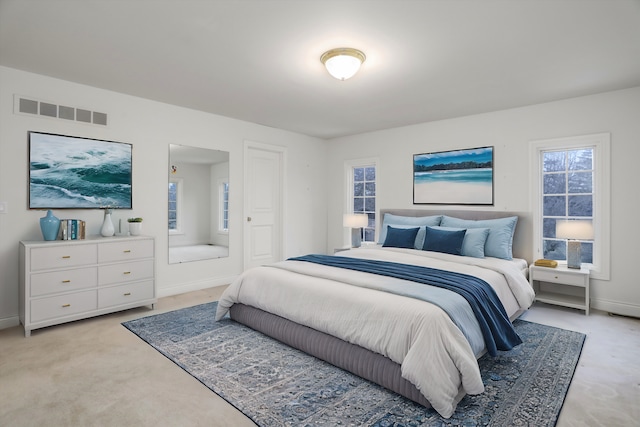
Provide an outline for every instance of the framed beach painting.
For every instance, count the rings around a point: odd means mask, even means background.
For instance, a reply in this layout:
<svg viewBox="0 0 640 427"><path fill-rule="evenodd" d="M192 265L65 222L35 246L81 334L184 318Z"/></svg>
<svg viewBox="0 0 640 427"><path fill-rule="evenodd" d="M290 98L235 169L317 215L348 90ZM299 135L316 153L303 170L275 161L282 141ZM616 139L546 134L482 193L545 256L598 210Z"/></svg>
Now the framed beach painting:
<svg viewBox="0 0 640 427"><path fill-rule="evenodd" d="M478 148L418 154L413 155L413 204L487 205L493 205L493 147L482 147Z"/></svg>

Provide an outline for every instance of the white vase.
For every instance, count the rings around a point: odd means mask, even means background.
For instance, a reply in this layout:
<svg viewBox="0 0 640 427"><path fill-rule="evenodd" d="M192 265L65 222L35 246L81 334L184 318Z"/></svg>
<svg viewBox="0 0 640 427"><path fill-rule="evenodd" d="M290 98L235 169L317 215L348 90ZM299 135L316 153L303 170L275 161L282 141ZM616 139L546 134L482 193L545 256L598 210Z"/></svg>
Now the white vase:
<svg viewBox="0 0 640 427"><path fill-rule="evenodd" d="M142 228L142 223L140 222L130 222L129 225L129 231L130 235L135 236L137 236L141 234Z"/></svg>
<svg viewBox="0 0 640 427"><path fill-rule="evenodd" d="M109 212L105 212L104 220L100 232L102 236L106 237L110 237L114 235L115 231L115 230L111 217L111 213Z"/></svg>

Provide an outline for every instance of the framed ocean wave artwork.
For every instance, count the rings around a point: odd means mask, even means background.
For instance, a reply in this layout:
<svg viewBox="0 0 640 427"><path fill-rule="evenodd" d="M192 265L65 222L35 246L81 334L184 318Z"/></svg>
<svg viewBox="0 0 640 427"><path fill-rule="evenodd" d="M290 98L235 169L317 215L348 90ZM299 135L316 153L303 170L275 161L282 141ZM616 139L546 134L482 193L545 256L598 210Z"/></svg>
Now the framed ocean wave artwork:
<svg viewBox="0 0 640 427"><path fill-rule="evenodd" d="M494 147L481 147L476 148L417 154L413 155L413 204L475 205L494 205L493 189L493 153Z"/></svg>
<svg viewBox="0 0 640 427"><path fill-rule="evenodd" d="M96 209L100 208L125 209L132 209L132 144L118 142L38 132L28 132L29 145L29 209Z"/></svg>

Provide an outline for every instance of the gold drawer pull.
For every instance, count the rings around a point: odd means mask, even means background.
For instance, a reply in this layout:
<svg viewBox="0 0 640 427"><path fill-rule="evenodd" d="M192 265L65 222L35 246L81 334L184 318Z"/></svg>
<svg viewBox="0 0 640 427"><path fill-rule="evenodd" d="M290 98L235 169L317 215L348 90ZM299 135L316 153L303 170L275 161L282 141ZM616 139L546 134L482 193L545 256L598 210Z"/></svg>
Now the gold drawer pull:
<svg viewBox="0 0 640 427"><path fill-rule="evenodd" d="M558 279L558 276L554 276L555 279Z"/></svg>
<svg viewBox="0 0 640 427"><path fill-rule="evenodd" d="M122 252L126 253L130 253L132 251L130 250L125 250Z"/></svg>
<svg viewBox="0 0 640 427"><path fill-rule="evenodd" d="M65 304L61 306L64 308L66 308L71 306L71 304Z"/></svg>
<svg viewBox="0 0 640 427"><path fill-rule="evenodd" d="M124 296L129 296L132 294L129 292L125 293L124 292Z"/></svg>
<svg viewBox="0 0 640 427"><path fill-rule="evenodd" d="M69 259L72 257L69 255L65 255L67 256L62 256L63 259Z"/></svg>
<svg viewBox="0 0 640 427"><path fill-rule="evenodd" d="M123 272L123 274L128 275L132 273L129 271L125 271L127 272Z"/></svg>
<svg viewBox="0 0 640 427"><path fill-rule="evenodd" d="M70 280L63 280L62 283L69 283L72 281Z"/></svg>

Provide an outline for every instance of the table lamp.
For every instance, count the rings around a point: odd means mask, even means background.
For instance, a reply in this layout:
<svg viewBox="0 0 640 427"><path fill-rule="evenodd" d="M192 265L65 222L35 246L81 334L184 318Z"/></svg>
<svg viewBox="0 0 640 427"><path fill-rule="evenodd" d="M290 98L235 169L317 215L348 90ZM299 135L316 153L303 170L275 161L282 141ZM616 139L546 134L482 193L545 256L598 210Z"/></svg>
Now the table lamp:
<svg viewBox="0 0 640 427"><path fill-rule="evenodd" d="M343 227L351 228L352 236L352 247L356 248L361 246L361 228L368 226L368 215L364 214L344 214L343 219Z"/></svg>
<svg viewBox="0 0 640 427"><path fill-rule="evenodd" d="M580 269L581 267L581 244L580 240L592 240L594 236L592 220L558 220L556 223L556 238L568 240L567 255L567 268Z"/></svg>

